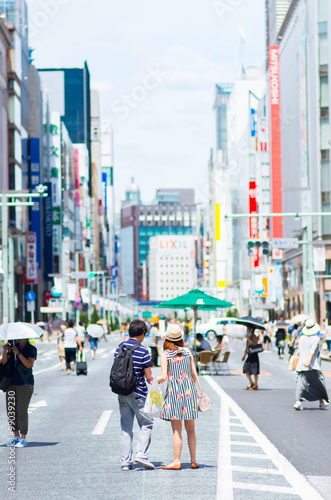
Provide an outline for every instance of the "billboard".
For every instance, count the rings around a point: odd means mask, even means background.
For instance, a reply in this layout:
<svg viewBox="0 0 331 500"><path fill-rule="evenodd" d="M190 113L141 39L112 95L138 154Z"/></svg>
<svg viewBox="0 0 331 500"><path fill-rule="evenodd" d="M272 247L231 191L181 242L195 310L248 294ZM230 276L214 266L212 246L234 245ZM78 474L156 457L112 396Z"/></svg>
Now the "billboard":
<svg viewBox="0 0 331 500"><path fill-rule="evenodd" d="M257 200L256 191L257 187L256 185L256 181L249 181L249 214L257 214ZM249 217L249 232L250 238L259 239L258 230L258 217ZM254 254L254 267L259 267L259 250L255 246L253 250Z"/></svg>
<svg viewBox="0 0 331 500"><path fill-rule="evenodd" d="M271 121L270 126L271 158L271 174L272 196L272 213L282 213L282 184L281 161L281 138L280 115L280 96L279 73L279 45L269 46L270 98L270 117ZM272 234L273 238L281 238L283 235L283 221L282 217L274 217L272 223Z"/></svg>

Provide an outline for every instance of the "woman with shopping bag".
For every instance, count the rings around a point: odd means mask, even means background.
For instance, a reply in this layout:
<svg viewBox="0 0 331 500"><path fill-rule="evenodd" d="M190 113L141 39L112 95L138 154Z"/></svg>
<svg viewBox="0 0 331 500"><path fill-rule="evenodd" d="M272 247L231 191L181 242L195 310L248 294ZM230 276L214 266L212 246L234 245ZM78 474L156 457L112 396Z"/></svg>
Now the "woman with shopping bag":
<svg viewBox="0 0 331 500"><path fill-rule="evenodd" d="M196 448L195 419L198 418L198 408L195 384L197 381L197 375L193 357L189 349L184 347L183 333L179 326L175 324L169 324L165 336L164 347L164 351L161 355L161 375L158 379L159 384L168 380L167 388L161 415L161 419L171 421L173 436L174 462L166 466L162 466L162 469L169 470L181 470L182 433L182 421L184 421L191 458L191 468L194 469L200 468L196 461Z"/></svg>

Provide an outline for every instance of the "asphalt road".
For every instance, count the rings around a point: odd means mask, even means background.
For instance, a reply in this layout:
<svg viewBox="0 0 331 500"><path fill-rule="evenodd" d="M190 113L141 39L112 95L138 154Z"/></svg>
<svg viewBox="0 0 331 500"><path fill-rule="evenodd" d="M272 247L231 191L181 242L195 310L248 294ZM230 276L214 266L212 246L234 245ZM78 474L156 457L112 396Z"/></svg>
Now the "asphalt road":
<svg viewBox="0 0 331 500"><path fill-rule="evenodd" d="M111 393L107 382L114 349L120 340L117 334L101 342L94 362L87 349L88 376L67 376L58 363L56 344L38 344L38 359L35 365L35 391L30 405L28 447L15 450L16 474L16 493L27 499L112 499L116 500L167 499L258 499L331 498L331 465L328 459L331 436L328 430L330 424L331 410L319 411L316 404L308 404L303 412L293 410L295 391L294 373L288 371L285 360L279 360L274 352L260 354L262 374L257 392L246 391L246 378L241 374L243 342L231 341L231 353L229 361L231 372L229 376L200 376L202 389L210 396L213 402L212 411L198 416L197 429L199 470L189 469L189 456L185 438L182 459L183 467L182 471L162 471L159 466L172 461L172 437L169 423L156 419L154 427L150 459L158 468L154 471L147 471L137 465L133 471L123 473L120 467L120 430L117 397ZM9 451L4 445L8 440L4 396L1 392L0 415L0 462L0 499L12 498L13 493L7 491L7 482ZM330 393L331 364L325 363L327 385ZM309 489L312 483L317 490Z"/></svg>

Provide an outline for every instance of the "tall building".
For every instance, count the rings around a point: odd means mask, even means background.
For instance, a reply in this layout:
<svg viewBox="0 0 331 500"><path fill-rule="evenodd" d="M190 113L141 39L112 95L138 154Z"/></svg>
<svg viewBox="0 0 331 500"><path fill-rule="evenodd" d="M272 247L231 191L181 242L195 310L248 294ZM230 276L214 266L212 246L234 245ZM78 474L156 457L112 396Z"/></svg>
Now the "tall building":
<svg viewBox="0 0 331 500"><path fill-rule="evenodd" d="M281 123L282 189L283 211L288 212L331 212L330 126L329 107L331 92L328 76L328 69L331 64L330 38L329 28L331 21L331 8L329 0L293 0L290 5L278 34L279 48L279 95ZM317 320L325 317L326 313L331 314L331 302L328 297L331 292L331 284L329 279L312 277L308 262L314 258L311 254L308 260L305 247L302 253L301 246L299 250L286 253L283 260L285 291L285 309L288 317L307 308L308 289L314 288L320 292L315 292L314 309ZM327 243L331 234L331 217L313 216L312 221L316 243L314 253L319 246L325 258L313 261L319 276L328 275L331 261L331 248ZM308 217L296 218L286 217L283 222L284 237L292 237L307 238ZM308 245L308 252L313 251Z"/></svg>
<svg viewBox="0 0 331 500"><path fill-rule="evenodd" d="M150 246L149 241L151 236L170 235L197 235L197 215L193 189L157 189L155 200L150 204L143 204L140 198L140 191L133 178L126 190L126 200L122 203L121 218L121 278L123 291L139 300L147 299L148 280L147 261Z"/></svg>
<svg viewBox="0 0 331 500"><path fill-rule="evenodd" d="M48 90L50 109L54 112L58 112L66 127L73 143L78 144L85 144L89 153L89 188L90 196L92 196L92 170L91 123L91 109L90 76L87 62L85 62L83 68L53 69L55 68L43 69L39 69L44 86Z"/></svg>
<svg viewBox="0 0 331 500"><path fill-rule="evenodd" d="M196 287L196 277L197 279L195 247L196 238L193 236L177 236L156 236L150 237L149 242L150 248L149 252L148 265L149 299L152 301L158 301L169 300L173 298L186 293Z"/></svg>

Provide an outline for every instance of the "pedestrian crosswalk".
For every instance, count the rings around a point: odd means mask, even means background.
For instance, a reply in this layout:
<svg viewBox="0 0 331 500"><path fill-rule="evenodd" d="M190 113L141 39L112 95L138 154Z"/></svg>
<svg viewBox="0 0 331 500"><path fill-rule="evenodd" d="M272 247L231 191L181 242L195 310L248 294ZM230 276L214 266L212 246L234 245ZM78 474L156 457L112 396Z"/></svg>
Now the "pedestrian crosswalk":
<svg viewBox="0 0 331 500"><path fill-rule="evenodd" d="M221 401L219 450L218 463L218 477L217 500L247 499L251 498L269 500L284 499L323 500L320 495L304 476L300 474L266 437L246 414L237 404L218 384L215 380L208 376L204 378L220 397ZM255 492L253 497L250 492Z"/></svg>

